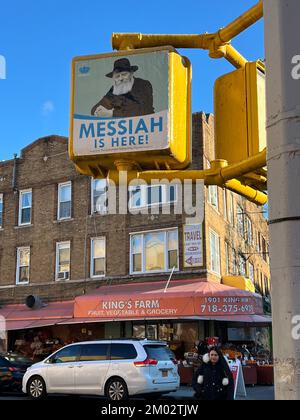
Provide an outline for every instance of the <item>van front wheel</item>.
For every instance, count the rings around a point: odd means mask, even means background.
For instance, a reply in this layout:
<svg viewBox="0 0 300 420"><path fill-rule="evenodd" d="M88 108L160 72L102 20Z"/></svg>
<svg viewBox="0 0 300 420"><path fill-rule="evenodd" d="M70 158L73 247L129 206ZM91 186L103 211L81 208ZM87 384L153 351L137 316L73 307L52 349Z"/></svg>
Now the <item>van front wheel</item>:
<svg viewBox="0 0 300 420"><path fill-rule="evenodd" d="M46 395L46 386L44 381L41 377L37 376L33 376L35 377L30 378L27 385L27 393L31 399L36 400L38 400L43 399Z"/></svg>
<svg viewBox="0 0 300 420"><path fill-rule="evenodd" d="M128 399L128 392L126 384L121 378L111 378L108 382L106 386L106 390L105 394L106 396L109 400L118 401L124 400Z"/></svg>

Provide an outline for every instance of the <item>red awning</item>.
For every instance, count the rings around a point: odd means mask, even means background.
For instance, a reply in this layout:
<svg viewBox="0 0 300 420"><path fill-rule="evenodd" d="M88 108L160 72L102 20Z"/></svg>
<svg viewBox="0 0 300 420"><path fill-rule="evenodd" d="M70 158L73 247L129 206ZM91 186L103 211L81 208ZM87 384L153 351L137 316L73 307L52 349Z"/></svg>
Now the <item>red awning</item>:
<svg viewBox="0 0 300 420"><path fill-rule="evenodd" d="M197 280L173 280L165 291L166 282L138 283L123 284L111 286L104 286L89 294L75 298L74 318L94 318L115 320L138 319L168 319L195 316L214 319L220 316L225 316L234 321L237 316L252 315L263 315L262 298L258 295L238 289L219 284L196 279Z"/></svg>
<svg viewBox="0 0 300 420"><path fill-rule="evenodd" d="M20 304L14 305L8 305L0 309L0 315L6 320L6 330L14 330L34 328L51 325L54 325L73 318L74 301L66 301L64 302L51 302L42 308L34 310L35 309L30 309L25 305Z"/></svg>
<svg viewBox="0 0 300 420"><path fill-rule="evenodd" d="M208 320L257 323L271 323L271 318L263 316L262 298L258 295L248 292L216 283L207 282L202 279L180 280L172 281L166 290L166 281L124 284L109 286L103 286L87 295L77 297L74 301L54 302L48 303L45 307L35 310L30 309L25 305L8 305L0 309L0 315L6 319L6 330L15 330L35 328L52 325L63 325L94 322L102 322L132 320L173 319Z"/></svg>

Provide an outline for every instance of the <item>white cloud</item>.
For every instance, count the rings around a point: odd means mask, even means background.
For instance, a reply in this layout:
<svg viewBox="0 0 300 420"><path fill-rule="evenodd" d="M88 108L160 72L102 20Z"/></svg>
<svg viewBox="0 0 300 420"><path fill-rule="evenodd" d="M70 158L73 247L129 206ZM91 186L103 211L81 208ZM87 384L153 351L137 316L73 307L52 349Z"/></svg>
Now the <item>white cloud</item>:
<svg viewBox="0 0 300 420"><path fill-rule="evenodd" d="M55 108L54 103L50 100L46 101L45 101L42 106L42 114L43 116L47 116L54 112Z"/></svg>

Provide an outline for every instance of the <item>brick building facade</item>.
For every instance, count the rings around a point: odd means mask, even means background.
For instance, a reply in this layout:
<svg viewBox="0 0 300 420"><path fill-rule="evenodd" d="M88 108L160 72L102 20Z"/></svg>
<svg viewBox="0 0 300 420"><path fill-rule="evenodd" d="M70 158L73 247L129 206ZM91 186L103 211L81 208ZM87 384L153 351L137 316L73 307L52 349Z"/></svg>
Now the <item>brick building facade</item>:
<svg viewBox="0 0 300 420"><path fill-rule="evenodd" d="M102 285L162 280L167 280L170 274L169 266L160 272L137 274L131 272L131 246L130 235L141 232L174 229L178 234L178 248L174 249L173 258L178 258L179 266L171 279L200 278L220 283L223 276L240 274L250 277L266 293L270 287L270 278L268 260L268 227L261 208L234 194L216 187L205 188L205 218L203 226L203 267L193 268L183 268L183 226L186 220L186 215L171 214L167 215L135 215L105 214L92 211L92 180L77 173L68 158L66 137L50 136L38 140L23 149L20 157L9 161L0 162L0 304L23 303L26 296L37 295L48 301L69 300L86 293ZM191 167L201 169L214 159L213 116L200 113L193 115L193 162ZM106 245L98 262L104 269L105 275L91 276L93 262L92 248L97 237ZM69 264L69 276L57 278L57 264ZM69 262L64 260L68 254L68 246L70 250ZM68 217L60 217L60 213L65 211ZM24 282L20 277L22 273L26 274Z"/></svg>

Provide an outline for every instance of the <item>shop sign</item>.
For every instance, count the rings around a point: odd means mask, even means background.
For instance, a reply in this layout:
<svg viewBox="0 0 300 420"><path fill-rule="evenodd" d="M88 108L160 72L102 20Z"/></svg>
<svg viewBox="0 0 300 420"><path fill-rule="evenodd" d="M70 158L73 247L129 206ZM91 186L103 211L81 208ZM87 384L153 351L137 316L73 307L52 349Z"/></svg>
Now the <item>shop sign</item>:
<svg viewBox="0 0 300 420"><path fill-rule="evenodd" d="M210 315L252 315L256 313L255 300L251 297L237 297L224 296L220 297L213 297L201 298L201 314Z"/></svg>
<svg viewBox="0 0 300 420"><path fill-rule="evenodd" d="M159 47L155 48L116 52L74 58L72 68L72 95L71 102L70 157L83 172L88 174L88 166L96 167L100 165L102 169L108 170L115 169L115 160L129 158L143 167L155 169L158 162L169 162L173 168L186 168L190 161L191 103L190 99L191 81L191 67L189 61L176 52L173 47Z"/></svg>
<svg viewBox="0 0 300 420"><path fill-rule="evenodd" d="M185 225L184 228L184 267L198 267L203 266L203 251L202 240L202 224L197 224L195 225Z"/></svg>
<svg viewBox="0 0 300 420"><path fill-rule="evenodd" d="M229 360L228 363L233 376L234 382L234 400L238 397L245 397L247 396L244 378L242 368L240 361L233 361Z"/></svg>
<svg viewBox="0 0 300 420"><path fill-rule="evenodd" d="M84 300L79 298L75 300L75 304L74 317L105 318L154 318L188 316L211 316L234 315L251 315L255 314L255 299L251 297L198 297L188 296L176 297L164 296L163 292L159 295L150 295L146 298L132 297L100 298Z"/></svg>

